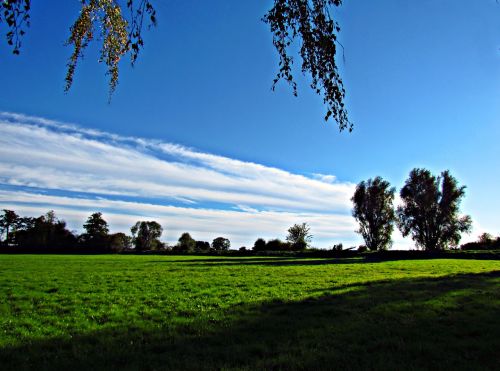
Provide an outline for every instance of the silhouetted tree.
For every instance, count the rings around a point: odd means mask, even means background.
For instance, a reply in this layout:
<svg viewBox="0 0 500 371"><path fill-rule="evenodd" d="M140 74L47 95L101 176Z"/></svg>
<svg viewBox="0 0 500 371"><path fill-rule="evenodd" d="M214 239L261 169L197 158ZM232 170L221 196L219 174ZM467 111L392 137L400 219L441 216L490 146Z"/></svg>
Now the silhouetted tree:
<svg viewBox="0 0 500 371"><path fill-rule="evenodd" d="M341 243L337 244L334 244L331 249L333 251L342 251L343 249L343 244Z"/></svg>
<svg viewBox="0 0 500 371"><path fill-rule="evenodd" d="M266 244L265 250L270 251L287 251L292 250L292 246L290 243L284 242L279 239L270 239Z"/></svg>
<svg viewBox="0 0 500 371"><path fill-rule="evenodd" d="M120 252L131 248L132 246L132 238L124 233L120 232L116 233L115 233L108 236L108 240L109 248L112 252Z"/></svg>
<svg viewBox="0 0 500 371"><path fill-rule="evenodd" d="M279 55L279 70L273 84L273 89L279 80L283 80L292 86L294 95L297 95L297 88L292 73L293 57L290 52L296 49L291 46L296 38L300 43L299 54L302 61L301 67L302 73L311 75L311 88L322 97L327 109L325 120L332 118L338 123L340 130L347 128L351 131L352 125L349 121L344 103L345 92L342 80L338 71L336 55L337 47L337 35L340 30L339 24L332 17L332 8L341 5L342 0L274 0L274 5L262 19L269 25L273 38L273 43ZM104 62L107 67L107 73L110 77L109 85L110 96L116 88L119 74L118 67L120 60L130 52L132 66L136 61L144 42L142 36L144 19L149 18L149 26L156 25L156 12L153 6L153 1L145 0L87 0L81 2L81 9L78 17L71 27L67 44L74 48L67 65L66 82L65 91L71 87L77 64L89 43L95 39L101 42L99 62ZM8 0L0 2L0 24L5 23L8 29L7 41L13 48L14 54L19 54L22 37L30 23L30 0ZM96 38L96 32L101 36Z"/></svg>
<svg viewBox="0 0 500 371"><path fill-rule="evenodd" d="M429 170L416 168L411 171L409 177L400 193L403 204L397 208L398 226L404 236L410 235L418 247L429 250L441 250L459 244L462 232L470 232L472 222L470 216L459 216L459 208L461 200L465 193L465 186L459 187L455 178L450 175L449 171L444 171L437 178L432 175Z"/></svg>
<svg viewBox="0 0 500 371"><path fill-rule="evenodd" d="M11 210L3 209L3 215L0 216L0 242L2 242L2 237L5 233L5 238L3 241L6 245L12 244L12 237L11 232L13 232L19 227L21 220L19 216L15 212Z"/></svg>
<svg viewBox="0 0 500 371"><path fill-rule="evenodd" d="M196 246L196 242L191 236L189 233L186 232L182 234L178 240L178 243L174 250L174 251L185 252L192 252L195 250Z"/></svg>
<svg viewBox="0 0 500 371"><path fill-rule="evenodd" d="M107 222L102 218L102 213L97 212L90 215L87 220L83 226L86 232L80 236L80 243L86 247L95 248L108 248L108 236L109 230Z"/></svg>
<svg viewBox="0 0 500 371"><path fill-rule="evenodd" d="M76 237L71 231L67 230L65 221L58 219L53 211L49 211L48 213L37 218L22 218L19 229L15 233L15 240L17 245L21 247L56 249L69 249L75 246L76 242Z"/></svg>
<svg viewBox="0 0 500 371"><path fill-rule="evenodd" d="M309 245L312 239L312 235L310 233L310 227L305 222L301 224L295 224L288 229L288 234L286 240L290 245L293 250L302 250L306 249Z"/></svg>
<svg viewBox="0 0 500 371"><path fill-rule="evenodd" d="M478 242L482 244L488 244L493 243L495 239L494 238L490 233L482 233L478 238Z"/></svg>
<svg viewBox="0 0 500 371"><path fill-rule="evenodd" d="M253 247L252 250L255 251L265 251L266 249L266 242L264 239L260 238L258 238L255 242Z"/></svg>
<svg viewBox="0 0 500 371"><path fill-rule="evenodd" d="M195 246L195 250L200 252L209 251L210 249L210 243L206 241L196 241Z"/></svg>
<svg viewBox="0 0 500 371"><path fill-rule="evenodd" d="M161 247L162 245L159 239L163 231L163 230L160 224L154 221L139 221L131 228L131 232L133 236L133 241L136 250L140 251L149 250L155 250Z"/></svg>
<svg viewBox="0 0 500 371"><path fill-rule="evenodd" d="M390 183L377 176L374 180L363 181L358 184L351 200L354 205L352 214L359 224L360 228L356 231L361 234L368 249L373 250L383 250L391 247L391 236L393 231L395 219L395 214L393 204L395 188L390 188Z"/></svg>
<svg viewBox="0 0 500 371"><path fill-rule="evenodd" d="M229 250L230 246L230 242L229 239L222 237L216 237L212 242L211 247L216 251L225 251Z"/></svg>
<svg viewBox="0 0 500 371"><path fill-rule="evenodd" d="M460 247L463 250L495 250L500 249L500 237L495 238L491 234L487 233L482 233L478 238L477 242L471 242L464 244Z"/></svg>

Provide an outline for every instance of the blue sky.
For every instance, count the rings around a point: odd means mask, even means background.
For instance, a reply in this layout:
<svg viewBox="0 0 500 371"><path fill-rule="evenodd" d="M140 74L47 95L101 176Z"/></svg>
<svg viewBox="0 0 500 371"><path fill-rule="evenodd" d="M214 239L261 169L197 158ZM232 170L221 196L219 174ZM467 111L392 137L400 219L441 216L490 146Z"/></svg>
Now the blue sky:
<svg viewBox="0 0 500 371"><path fill-rule="evenodd" d="M65 65L71 50L63 45L79 7L77 0L33 2L32 24L24 40L20 57L12 57L5 44L0 49L0 111L7 112L0 116L1 153L0 160L0 206L38 215L51 207L76 230L91 211L102 210L114 229L126 230L137 217L157 218L166 229L165 240L174 242L183 231L191 231L195 238L208 240L222 234L231 237L234 247L252 244L256 237L283 237L291 223L306 221L311 224L315 244L323 248L336 242L359 243L349 208L350 193L357 182L380 174L399 189L413 167L425 167L436 173L448 168L468 188L462 209L475 220L474 240L479 232L500 233L497 216L500 201L495 192L499 185L500 131L500 6L494 0L466 1L347 1L335 12L340 23L345 59L341 64L350 116L355 125L353 133L339 133L334 123L323 122L324 110L321 99L308 89L308 80L297 73L300 94L296 99L285 84L280 84L274 93L270 89L277 67L277 56L272 46L270 32L261 20L272 1L157 1L159 26L144 35L146 44L134 69L125 63L121 64L120 83L110 105L107 101L107 80L95 48L90 48L78 67L73 88L68 94L63 93ZM396 247L412 244L396 235Z"/></svg>

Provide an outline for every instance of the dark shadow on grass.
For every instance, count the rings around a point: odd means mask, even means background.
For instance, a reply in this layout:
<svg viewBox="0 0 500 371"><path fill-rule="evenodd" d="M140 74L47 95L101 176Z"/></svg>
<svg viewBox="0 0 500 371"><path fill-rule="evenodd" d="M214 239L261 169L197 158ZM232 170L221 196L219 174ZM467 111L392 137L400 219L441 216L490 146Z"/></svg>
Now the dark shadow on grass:
<svg viewBox="0 0 500 371"><path fill-rule="evenodd" d="M465 274L441 278L411 279L375 282L335 294L339 287L332 287L333 293L296 302L275 301L262 303L257 306L243 305L226 311L223 321L199 320L176 328L140 329L133 326L100 331L65 339L33 340L30 344L0 349L0 363L2 370L37 369L197 369L378 369L382 370L443 369L499 369L498 352L500 348L500 271L484 274Z"/></svg>
<svg viewBox="0 0 500 371"><path fill-rule="evenodd" d="M196 259L174 260L169 259L147 262L150 263L164 263L179 264L191 266L217 266L252 265L275 266L286 266L295 265L299 266L306 265L344 264L363 263L370 262L362 258L352 258L332 259L318 258L314 259L310 258L288 258L279 257L275 258L223 258L201 259Z"/></svg>
<svg viewBox="0 0 500 371"><path fill-rule="evenodd" d="M199 259L171 259L167 258L148 262L149 263L171 263L196 266L202 265L206 266L250 265L281 266L296 265L354 264L367 263L374 263L390 261L411 260L446 259L463 259L486 260L500 260L500 255L497 251L487 252L438 251L382 251L365 253L345 252L337 252L325 251L318 254L300 253L296 256L285 256L259 257L255 256L251 257L229 257L203 258L201 255Z"/></svg>

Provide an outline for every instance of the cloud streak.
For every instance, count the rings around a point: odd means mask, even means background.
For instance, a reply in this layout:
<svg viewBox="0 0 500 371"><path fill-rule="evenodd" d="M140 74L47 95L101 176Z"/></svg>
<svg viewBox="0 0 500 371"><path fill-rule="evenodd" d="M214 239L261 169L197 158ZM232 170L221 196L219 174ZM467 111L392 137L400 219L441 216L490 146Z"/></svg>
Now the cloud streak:
<svg viewBox="0 0 500 371"><path fill-rule="evenodd" d="M315 174L310 177L255 163L242 161L199 151L172 143L118 135L42 118L2 112L0 116L0 184L3 188L0 193L0 203L3 208L11 208L31 214L54 208L76 228L82 224L89 212L103 210L116 230L127 230L134 221L146 217L159 220L168 230L167 240L174 241L177 233L188 230L201 239L208 239L222 234L232 238L235 244L251 244L256 237L283 237L289 225L299 222L309 222L319 244L360 240L354 235L355 224L350 214L350 199L355 186L348 182L338 182L333 175Z"/></svg>

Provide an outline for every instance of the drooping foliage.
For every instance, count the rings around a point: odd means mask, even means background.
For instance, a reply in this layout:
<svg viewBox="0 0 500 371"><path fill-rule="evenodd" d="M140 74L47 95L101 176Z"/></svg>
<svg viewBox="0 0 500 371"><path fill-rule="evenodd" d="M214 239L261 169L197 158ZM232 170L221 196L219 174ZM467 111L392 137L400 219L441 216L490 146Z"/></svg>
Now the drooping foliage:
<svg viewBox="0 0 500 371"><path fill-rule="evenodd" d="M101 44L99 62L105 63L107 67L107 73L110 77L109 84L110 96L117 87L119 75L119 63L124 56L129 54L133 66L144 43L142 35L144 21L149 21L149 26L156 26L156 12L150 0L81 0L81 10L76 20L70 28L70 34L66 44L72 47L73 51L68 61L65 82L65 90L68 91L72 85L78 61L83 57L85 50L91 41L98 40ZM12 48L14 54L20 54L21 39L30 23L31 0L5 0L0 3L0 23L5 22L7 26L7 42Z"/></svg>
<svg viewBox="0 0 500 371"><path fill-rule="evenodd" d="M8 45L12 47L13 54L17 55L20 53L22 36L26 33L26 28L30 26L30 18L31 0L5 0L0 2L0 25L5 22L7 26L7 30L6 37Z"/></svg>
<svg viewBox="0 0 500 371"><path fill-rule="evenodd" d="M126 7L131 15L127 18L124 14L124 7L115 0L82 0L82 8L79 16L70 29L70 36L66 44L73 46L73 52L68 62L65 91L69 90L72 84L76 67L79 59L83 57L84 50L95 37L97 31L102 44L100 48L100 57L99 62L104 62L108 69L107 73L110 77L110 95L114 92L118 83L119 71L119 63L123 56L130 52L132 66L137 59L140 49L143 45L142 28L145 15L149 16L151 24L156 26L156 13L149 0L127 0Z"/></svg>
<svg viewBox="0 0 500 371"><path fill-rule="evenodd" d="M341 5L343 0L275 0L272 8L264 15L263 20L270 28L273 38L273 43L279 55L279 70L273 82L272 88L282 79L292 86L294 95L297 95L297 86L293 76L292 68L294 61L293 51L294 41L300 43L299 54L301 61L301 72L311 78L311 88L322 97L326 108L325 120L334 119L341 130L352 129L344 102L345 92L337 64L338 35L340 27L333 17L333 8ZM119 80L119 63L125 55L130 54L132 66L136 61L144 42L142 35L145 21L150 27L157 24L156 11L151 0L82 0L80 13L70 29L70 35L66 42L73 50L68 62L64 89L68 91L72 86L77 65L88 45L95 40L101 42L99 62L106 63L109 82L110 97L116 88ZM7 43L12 46L14 54L20 54L21 39L30 20L30 0L5 0L1 3L0 25L4 20L7 25Z"/></svg>
<svg viewBox="0 0 500 371"><path fill-rule="evenodd" d="M397 210L398 226L404 236L410 235L418 247L427 250L441 250L458 245L462 232L470 232L472 223L470 216L459 216L460 203L465 194L465 186L459 187L456 179L447 171L442 172L440 176L436 177L431 174L429 170L416 168L412 170L400 194L403 203Z"/></svg>
<svg viewBox="0 0 500 371"><path fill-rule="evenodd" d="M352 214L359 224L359 229L356 231L361 234L367 247L371 250L385 250L391 246L391 236L393 231L395 219L395 214L393 204L395 188L391 188L389 183L380 177L376 177L375 179L361 182L357 185L354 195L351 199L354 205Z"/></svg>
<svg viewBox="0 0 500 371"><path fill-rule="evenodd" d="M284 80L292 86L294 95L297 95L297 86L293 77L292 68L294 61L292 51L295 39L300 42L299 54L302 60L301 69L304 74L308 74L311 79L311 88L318 94L322 96L327 109L325 120L332 118L336 121L341 131L347 129L352 130L352 124L349 120L344 102L345 92L342 79L339 73L336 58L338 42L337 35L340 30L340 26L334 19L332 13L332 7L342 5L342 0L274 0L274 5L264 17L263 19L270 27L273 38L273 43L279 55L279 70L273 83L273 89L280 80Z"/></svg>

